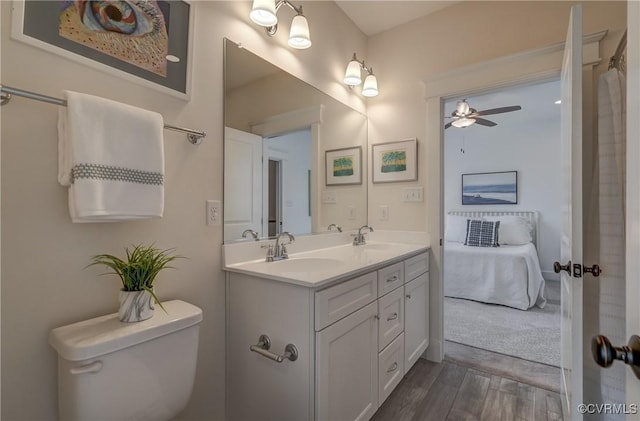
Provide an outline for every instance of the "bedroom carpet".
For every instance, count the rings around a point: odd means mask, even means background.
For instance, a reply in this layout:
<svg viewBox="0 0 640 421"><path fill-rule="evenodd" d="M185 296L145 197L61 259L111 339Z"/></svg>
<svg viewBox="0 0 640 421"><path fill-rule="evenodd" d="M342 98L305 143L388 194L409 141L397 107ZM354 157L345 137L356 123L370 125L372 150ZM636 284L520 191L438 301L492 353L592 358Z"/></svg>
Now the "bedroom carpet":
<svg viewBox="0 0 640 421"><path fill-rule="evenodd" d="M560 366L560 305L549 301L544 309L534 307L526 311L520 310L498 305L486 304L468 300L445 297L444 302L444 335L446 340L546 364L554 366Z"/></svg>

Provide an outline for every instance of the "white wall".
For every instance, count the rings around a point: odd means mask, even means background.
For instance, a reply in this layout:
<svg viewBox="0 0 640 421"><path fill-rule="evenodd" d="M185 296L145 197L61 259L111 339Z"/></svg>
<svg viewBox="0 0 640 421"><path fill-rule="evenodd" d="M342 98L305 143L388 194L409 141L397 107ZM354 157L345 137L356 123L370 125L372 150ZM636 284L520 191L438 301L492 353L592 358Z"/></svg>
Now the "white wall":
<svg viewBox="0 0 640 421"><path fill-rule="evenodd" d="M560 130L559 107L556 117L543 120L530 120L520 125L508 123L511 116L505 115L499 117L487 116L488 119L500 121L497 126L489 128L475 125L465 129L450 128L445 131L444 146L444 208L445 214L450 210L534 210L539 212L538 256L545 279L557 279L557 275L553 272L553 262L560 259L561 199L561 189L557 181L561 175L559 151L560 143ZM461 204L461 174L509 171L518 171L518 205L486 205L475 207ZM446 102L445 110L455 109L455 103ZM480 104L476 99L471 104ZM525 108L517 112L527 112ZM517 105L511 103L503 105Z"/></svg>
<svg viewBox="0 0 640 421"><path fill-rule="evenodd" d="M187 102L10 39L11 2L1 1L1 71L3 84L58 97L67 89L98 95L162 113L168 123L206 131L209 135L199 147L187 143L183 134L165 131L166 165L165 216L160 220L106 224L71 224L68 213L66 189L56 183L57 163L56 106L19 98L2 107L2 239L1 343L2 359L2 420L52 420L57 418L56 354L47 344L47 333L54 327L116 311L118 280L101 276L98 268L84 269L91 255L102 253L120 254L131 243L154 242L161 247L175 247L188 258L176 263L177 269L161 274L158 280L158 293L161 299L182 299L203 308L197 376L192 398L180 419L201 420L223 420L225 395L225 304L224 275L221 269L222 226L205 226L205 200L222 198L223 86L223 38L228 37L263 55L268 60L353 107L364 112L364 101L337 81L353 51L366 51L366 38L333 2L303 2L313 38L313 48L303 51L292 50L285 44L291 15L286 15L275 38L270 38L248 19L251 1L218 2L191 1L195 10L193 64L193 91L191 101Z"/></svg>
<svg viewBox="0 0 640 421"><path fill-rule="evenodd" d="M282 158L282 231L287 231L298 234L311 234L311 217L309 211L310 182L308 173L311 169L311 135L310 130L303 130L268 139L264 141L268 150L274 152Z"/></svg>

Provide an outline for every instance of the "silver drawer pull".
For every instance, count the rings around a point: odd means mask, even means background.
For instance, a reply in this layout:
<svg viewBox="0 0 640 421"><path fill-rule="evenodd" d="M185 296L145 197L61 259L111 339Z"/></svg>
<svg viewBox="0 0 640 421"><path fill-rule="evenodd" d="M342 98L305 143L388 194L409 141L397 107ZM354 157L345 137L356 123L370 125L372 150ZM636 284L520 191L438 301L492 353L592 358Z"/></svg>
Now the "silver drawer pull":
<svg viewBox="0 0 640 421"><path fill-rule="evenodd" d="M391 367L387 370L387 373L390 373L396 371L398 368L398 363L396 362L394 362Z"/></svg>
<svg viewBox="0 0 640 421"><path fill-rule="evenodd" d="M391 277L386 280L387 283L395 282L399 279L397 275L395 275Z"/></svg>
<svg viewBox="0 0 640 421"><path fill-rule="evenodd" d="M263 333L259 338L258 344L250 346L250 350L276 362L281 363L286 359L292 361L296 361L298 357L298 352L296 347L292 344L287 344L285 347L285 353L281 355L270 352L271 342L268 336Z"/></svg>
<svg viewBox="0 0 640 421"><path fill-rule="evenodd" d="M386 321L391 321L397 319L398 317L398 313L394 313L386 319L388 320Z"/></svg>
<svg viewBox="0 0 640 421"><path fill-rule="evenodd" d="M411 299L411 294L406 294L406 298L409 299Z"/></svg>

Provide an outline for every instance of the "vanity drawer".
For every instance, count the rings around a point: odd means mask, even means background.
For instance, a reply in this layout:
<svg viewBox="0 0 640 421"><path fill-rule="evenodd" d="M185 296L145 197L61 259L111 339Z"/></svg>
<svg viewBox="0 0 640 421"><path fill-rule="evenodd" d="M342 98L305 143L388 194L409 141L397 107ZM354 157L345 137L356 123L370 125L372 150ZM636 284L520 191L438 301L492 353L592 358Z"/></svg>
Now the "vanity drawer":
<svg viewBox="0 0 640 421"><path fill-rule="evenodd" d="M400 286L404 284L404 266L403 261L386 267L378 270L378 291L380 297Z"/></svg>
<svg viewBox="0 0 640 421"><path fill-rule="evenodd" d="M381 406L386 399L400 382L404 374L404 334L400 334L395 340L379 353L378 364L378 402Z"/></svg>
<svg viewBox="0 0 640 421"><path fill-rule="evenodd" d="M400 334L404 331L404 307L405 303L404 294L404 288L401 287L382 297L378 301L378 315L379 319L378 342L378 351L382 350Z"/></svg>
<svg viewBox="0 0 640 421"><path fill-rule="evenodd" d="M428 253L422 253L422 254L406 259L404 263L405 282L409 282L429 270L429 266Z"/></svg>
<svg viewBox="0 0 640 421"><path fill-rule="evenodd" d="M376 272L372 272L361 276L341 283L321 291L315 292L315 330L319 331L368 304L374 301L377 297L377 279Z"/></svg>

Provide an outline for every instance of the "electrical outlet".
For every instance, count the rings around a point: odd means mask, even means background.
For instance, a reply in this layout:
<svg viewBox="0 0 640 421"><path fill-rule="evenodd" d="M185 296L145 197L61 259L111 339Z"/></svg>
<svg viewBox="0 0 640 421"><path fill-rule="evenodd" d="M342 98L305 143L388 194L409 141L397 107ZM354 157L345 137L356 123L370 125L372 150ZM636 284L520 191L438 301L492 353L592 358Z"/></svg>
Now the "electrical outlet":
<svg viewBox="0 0 640 421"><path fill-rule="evenodd" d="M351 220L355 220L356 218L356 210L355 206L349 205L351 206L347 206L348 219Z"/></svg>
<svg viewBox="0 0 640 421"><path fill-rule="evenodd" d="M220 225L222 217L221 212L221 200L206 200L206 225L210 226L215 225Z"/></svg>
<svg viewBox="0 0 640 421"><path fill-rule="evenodd" d="M380 213L379 220L382 221L388 221L389 219L389 209L388 205L381 205L379 208Z"/></svg>

